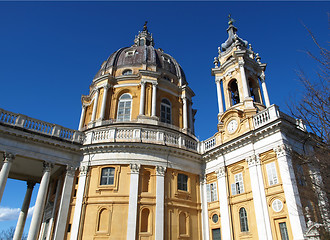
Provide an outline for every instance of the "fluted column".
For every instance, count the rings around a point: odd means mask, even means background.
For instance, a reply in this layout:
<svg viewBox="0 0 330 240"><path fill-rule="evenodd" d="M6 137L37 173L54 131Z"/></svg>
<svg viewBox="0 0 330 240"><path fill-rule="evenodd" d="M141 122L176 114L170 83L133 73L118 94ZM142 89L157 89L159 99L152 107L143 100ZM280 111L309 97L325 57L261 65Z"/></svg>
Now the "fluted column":
<svg viewBox="0 0 330 240"><path fill-rule="evenodd" d="M246 160L248 164L249 169L253 198L255 212L257 223L258 236L263 236L263 239L268 240L273 240L272 235L267 205L262 174L261 170L260 163L258 156L252 155L247 158Z"/></svg>
<svg viewBox="0 0 330 240"><path fill-rule="evenodd" d="M265 102L265 106L268 107L270 106L270 102L268 93L265 81L265 75L263 71L262 74L261 73L260 78L262 89Z"/></svg>
<svg viewBox="0 0 330 240"><path fill-rule="evenodd" d="M86 107L83 103L82 107L81 116L79 124L79 129L80 131L83 127L85 117L86 111Z"/></svg>
<svg viewBox="0 0 330 240"><path fill-rule="evenodd" d="M100 119L103 120L104 120L106 105L107 98L109 87L110 89L110 85L108 84L106 84L103 89L104 89L103 94L102 103L101 110Z"/></svg>
<svg viewBox="0 0 330 240"><path fill-rule="evenodd" d="M182 97L183 107L183 129L187 129L188 127L188 119L187 114L188 110L187 103L187 99L186 97Z"/></svg>
<svg viewBox="0 0 330 240"><path fill-rule="evenodd" d="M64 239L65 234L65 230L70 204L72 190L75 173L75 168L71 166L67 166L66 174L62 190L60 206L58 212L57 221L55 231L54 239L56 240L60 240Z"/></svg>
<svg viewBox="0 0 330 240"><path fill-rule="evenodd" d="M96 89L96 91L95 95L93 108L91 120L92 122L95 121L97 109L98 103L99 93L99 89Z"/></svg>
<svg viewBox="0 0 330 240"><path fill-rule="evenodd" d="M158 83L154 82L152 84L152 110L151 114L152 116L156 116L156 107L157 91L157 84Z"/></svg>
<svg viewBox="0 0 330 240"><path fill-rule="evenodd" d="M222 115L224 111L223 104L222 96L221 85L221 78L219 78L217 77L215 81L216 81L217 92L218 102L219 115Z"/></svg>
<svg viewBox="0 0 330 240"><path fill-rule="evenodd" d="M164 239L164 201L165 197L164 192L165 185L164 179L165 175L166 167L160 166L156 166L156 200L155 221L155 239L160 239L160 240Z"/></svg>
<svg viewBox="0 0 330 240"><path fill-rule="evenodd" d="M125 239L136 239L136 233L137 225L136 227L137 219L137 207L139 178L140 165L138 164L130 164L131 173L130 176L130 184L129 205L128 213L127 230L127 238Z"/></svg>
<svg viewBox="0 0 330 240"><path fill-rule="evenodd" d="M141 89L140 100L140 104L139 115L144 115L145 103L145 89L146 81L142 80L141 81Z"/></svg>
<svg viewBox="0 0 330 240"><path fill-rule="evenodd" d="M275 153L276 153L283 186L283 188L286 200L289 217L291 227L292 231L292 235L294 236L294 240L304 240L304 234L306 230L306 225L302 209L302 206L297 186L294 172L292 164L291 154L291 150L287 146L283 144L278 146L274 148Z"/></svg>
<svg viewBox="0 0 330 240"><path fill-rule="evenodd" d="M246 76L244 66L244 60L240 59L238 63L239 65L241 76L241 80L243 88L243 96L244 96L243 100L247 98L249 98L249 93L248 89Z"/></svg>
<svg viewBox="0 0 330 240"><path fill-rule="evenodd" d="M79 231L80 221L82 209L82 206L84 195L86 183L86 178L88 170L88 166L81 166L79 170L80 170L77 193L73 219L71 230L71 233L70 240L77 240Z"/></svg>
<svg viewBox="0 0 330 240"><path fill-rule="evenodd" d="M35 185L35 183L33 182L27 182L27 188L24 200L22 206L19 216L14 234L13 240L21 240L23 233L24 228L28 212L32 194L33 189Z"/></svg>
<svg viewBox="0 0 330 240"><path fill-rule="evenodd" d="M231 238L231 230L229 212L228 195L228 191L226 181L226 170L225 166L221 166L216 172L218 180L218 189L222 191L218 191L219 196L220 210L221 220L221 224L222 230L221 228L222 235L222 239L226 240L230 240Z"/></svg>
<svg viewBox="0 0 330 240"><path fill-rule="evenodd" d="M202 217L202 230L203 240L210 240L209 227L208 207L207 199L206 184L206 176L204 175L200 175L200 189L201 199Z"/></svg>
<svg viewBox="0 0 330 240"><path fill-rule="evenodd" d="M47 194L47 190L49 185L50 176L53 165L47 162L43 162L43 173L39 188L37 197L31 222L27 240L33 240L37 239L39 232L40 224L43 217L43 213Z"/></svg>
<svg viewBox="0 0 330 240"><path fill-rule="evenodd" d="M8 177L9 173L13 160L15 157L13 154L5 152L3 155L4 159L4 162L1 169L0 174L0 203L1 201L5 187Z"/></svg>

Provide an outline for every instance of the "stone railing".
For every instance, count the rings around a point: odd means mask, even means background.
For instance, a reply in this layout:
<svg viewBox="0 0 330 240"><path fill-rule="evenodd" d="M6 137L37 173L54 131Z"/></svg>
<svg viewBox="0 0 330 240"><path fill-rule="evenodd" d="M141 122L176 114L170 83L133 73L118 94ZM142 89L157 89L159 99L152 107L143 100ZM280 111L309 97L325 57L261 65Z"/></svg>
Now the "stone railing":
<svg viewBox="0 0 330 240"><path fill-rule="evenodd" d="M154 127L133 126L118 126L120 125L113 126L109 125L97 129L85 132L86 136L85 144L103 143L110 142L137 142L157 144L170 146L177 147L189 150L198 151L197 147L198 143L195 139L187 135L180 132L175 131L171 131L161 128Z"/></svg>
<svg viewBox="0 0 330 240"><path fill-rule="evenodd" d="M39 120L20 114L14 113L1 109L0 110L0 123L13 126L34 132L44 135L60 138L61 139L78 143L81 143L83 138L83 133L54 124L49 123Z"/></svg>
<svg viewBox="0 0 330 240"><path fill-rule="evenodd" d="M271 106L253 116L253 121L254 127L255 129L264 125L280 117L280 113L278 109L278 106L274 105Z"/></svg>
<svg viewBox="0 0 330 240"><path fill-rule="evenodd" d="M200 152L203 153L215 147L216 147L216 139L214 136L210 138L201 142L200 143Z"/></svg>

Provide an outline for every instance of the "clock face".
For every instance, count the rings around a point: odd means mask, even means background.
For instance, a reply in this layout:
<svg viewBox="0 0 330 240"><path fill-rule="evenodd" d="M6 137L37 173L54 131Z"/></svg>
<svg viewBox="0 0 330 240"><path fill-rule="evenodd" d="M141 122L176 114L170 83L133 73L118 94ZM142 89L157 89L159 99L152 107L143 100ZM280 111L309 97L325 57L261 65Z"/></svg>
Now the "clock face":
<svg viewBox="0 0 330 240"><path fill-rule="evenodd" d="M228 123L227 128L228 132L230 133L234 133L238 127L238 122L236 120L232 120Z"/></svg>

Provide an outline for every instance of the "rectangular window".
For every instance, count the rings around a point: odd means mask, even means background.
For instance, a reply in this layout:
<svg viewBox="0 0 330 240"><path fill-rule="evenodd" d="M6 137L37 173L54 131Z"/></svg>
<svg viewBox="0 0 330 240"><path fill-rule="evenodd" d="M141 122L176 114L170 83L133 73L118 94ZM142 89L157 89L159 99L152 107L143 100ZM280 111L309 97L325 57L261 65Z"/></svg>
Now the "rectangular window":
<svg viewBox="0 0 330 240"><path fill-rule="evenodd" d="M101 180L100 185L112 185L114 184L114 180L115 168L111 167L107 168L103 168L101 174Z"/></svg>
<svg viewBox="0 0 330 240"><path fill-rule="evenodd" d="M184 174L181 174L179 173L177 178L178 190L187 191L187 186L188 176Z"/></svg>
<svg viewBox="0 0 330 240"><path fill-rule="evenodd" d="M279 222L279 226L281 235L281 239L284 240L289 240L289 239L286 223L284 222L280 223Z"/></svg>
<svg viewBox="0 0 330 240"><path fill-rule="evenodd" d="M207 195L207 202L211 202L216 201L218 200L217 187L217 186L216 182L212 183L206 185Z"/></svg>
<svg viewBox="0 0 330 240"><path fill-rule="evenodd" d="M220 228L216 228L218 229L212 229L212 240L221 240L221 233Z"/></svg>
<svg viewBox="0 0 330 240"><path fill-rule="evenodd" d="M239 194L244 193L243 175L242 173L239 173L234 175L235 183L231 184L232 195L236 195Z"/></svg>
<svg viewBox="0 0 330 240"><path fill-rule="evenodd" d="M277 184L278 183L278 179L277 175L275 162L270 162L272 163L266 164L266 169L268 178L268 182L270 186L273 185Z"/></svg>

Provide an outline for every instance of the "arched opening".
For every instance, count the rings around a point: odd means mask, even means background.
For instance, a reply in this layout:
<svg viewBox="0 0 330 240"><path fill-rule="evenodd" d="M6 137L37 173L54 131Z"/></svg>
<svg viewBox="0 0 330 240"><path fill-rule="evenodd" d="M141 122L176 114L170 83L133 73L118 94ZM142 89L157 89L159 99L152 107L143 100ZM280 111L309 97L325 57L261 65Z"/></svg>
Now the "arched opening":
<svg viewBox="0 0 330 240"><path fill-rule="evenodd" d="M132 75L132 70L131 69L127 69L123 71L122 75L127 76L128 75Z"/></svg>
<svg viewBox="0 0 330 240"><path fill-rule="evenodd" d="M131 95L127 93L123 94L122 94L119 99L117 115L117 121L130 121L131 119L131 115L132 99Z"/></svg>
<svg viewBox="0 0 330 240"><path fill-rule="evenodd" d="M261 103L260 97L258 89L259 89L257 84L256 81L250 78L249 79L248 81L249 85L249 89L250 97L254 99L252 100L255 102Z"/></svg>
<svg viewBox="0 0 330 240"><path fill-rule="evenodd" d="M107 232L108 230L109 221L108 223L109 217L109 210L105 209L102 209L99 213L98 222L97 231L100 232Z"/></svg>
<svg viewBox="0 0 330 240"><path fill-rule="evenodd" d="M240 208L239 213L240 222L241 232L247 232L249 231L248 224L247 213L245 209L246 208L241 207L243 208Z"/></svg>
<svg viewBox="0 0 330 240"><path fill-rule="evenodd" d="M187 233L187 227L186 214L183 212L182 211L179 215L179 234L182 235L186 235Z"/></svg>
<svg viewBox="0 0 330 240"><path fill-rule="evenodd" d="M160 117L160 121L166 123L171 124L171 105L170 101L166 99L162 99L161 104Z"/></svg>
<svg viewBox="0 0 330 240"><path fill-rule="evenodd" d="M238 80L234 79L228 84L228 89L230 93L231 100L231 104L232 106L238 104L240 102L240 98L239 93L237 81Z"/></svg>
<svg viewBox="0 0 330 240"><path fill-rule="evenodd" d="M149 220L150 210L147 208L146 208L141 211L141 221L140 232L149 232Z"/></svg>

